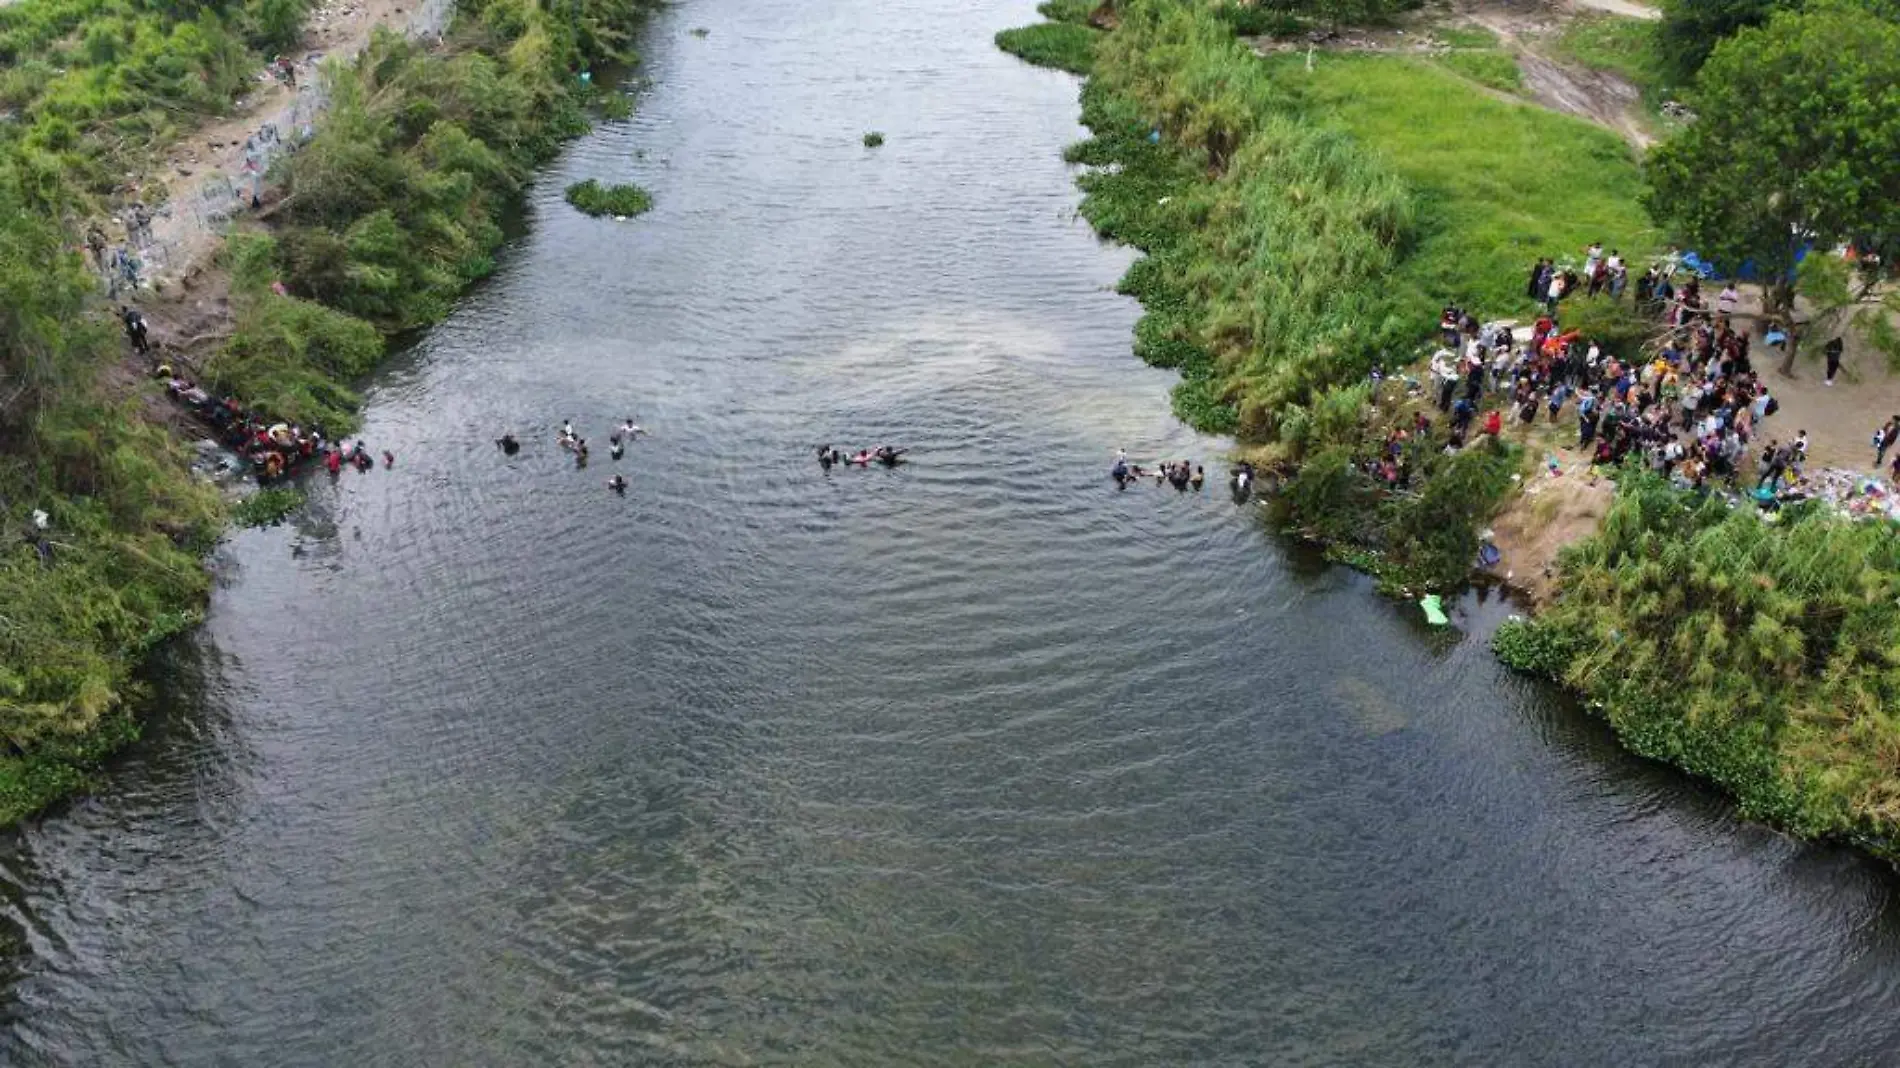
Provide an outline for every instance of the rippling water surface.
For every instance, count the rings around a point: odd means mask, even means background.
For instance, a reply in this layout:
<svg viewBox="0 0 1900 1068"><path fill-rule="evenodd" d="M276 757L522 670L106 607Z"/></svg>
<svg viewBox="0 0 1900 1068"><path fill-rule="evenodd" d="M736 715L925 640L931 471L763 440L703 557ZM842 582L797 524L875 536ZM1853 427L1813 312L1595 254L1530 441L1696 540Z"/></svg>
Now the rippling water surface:
<svg viewBox="0 0 1900 1068"><path fill-rule="evenodd" d="M1788 844L1672 775L1625 758L1577 711L1500 670L1483 644L1502 607L1467 601L1459 633L1435 634L1351 575L1302 562L1220 492L1108 489L1110 455L1218 457L1168 417L1168 378L1129 357L1133 305L1107 290L1128 260L1088 234L1058 150L1077 135L1073 81L992 51L992 31L1033 18L1027 0L694 0L653 20L639 114L580 141L534 192L529 230L487 282L373 389L367 436L400 457L394 470L318 486L298 527L234 537L205 633L168 666L165 713L100 795L25 829L0 852L5 911L18 931L0 1039L7 1063L85 1065L1890 1063L1897 1029L1894 883L1852 854ZM659 207L628 225L577 217L558 190L586 175L649 185ZM820 472L811 447L908 443L917 462L899 470ZM604 453L607 427L631 413L655 432L617 466ZM551 443L563 417L594 435L596 461L578 472ZM509 460L491 442L508 427L528 443ZM633 483L624 500L602 486L615 469Z"/></svg>

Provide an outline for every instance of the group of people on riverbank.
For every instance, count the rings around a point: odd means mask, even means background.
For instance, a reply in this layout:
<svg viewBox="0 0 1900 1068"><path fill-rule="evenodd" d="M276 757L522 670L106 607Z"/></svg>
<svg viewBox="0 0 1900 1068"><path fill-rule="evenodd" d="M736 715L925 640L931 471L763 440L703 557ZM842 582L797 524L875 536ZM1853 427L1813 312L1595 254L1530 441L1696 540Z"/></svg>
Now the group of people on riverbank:
<svg viewBox="0 0 1900 1068"><path fill-rule="evenodd" d="M1450 417L1449 449L1460 448L1481 417L1483 434L1499 435L1506 424L1575 419L1575 447L1600 466L1622 463L1632 455L1686 489L1703 493L1717 484L1771 509L1791 500L1821 497L1854 514L1891 514L1900 474L1900 453L1887 471L1893 486L1845 471L1810 469L1808 431L1772 434L1768 423L1780 408L1771 387L1752 363L1756 332L1737 326L1740 293L1731 281L1710 301L1697 274L1680 277L1674 263L1653 264L1634 285L1636 307L1654 320L1655 335L1638 349L1611 354L1595 339L1561 324L1563 283L1527 335L1506 322L1482 326L1460 308L1446 307L1439 323L1442 345L1429 361L1434 404ZM1585 263L1588 276L1606 278L1597 290L1619 299L1628 269L1614 253L1598 258L1601 246L1592 246ZM1900 415L1875 430L1872 441L1876 471L1900 438ZM1538 292L1556 273L1547 259L1533 266L1526 293ZM1828 385L1839 370L1842 345L1836 340L1825 347ZM1759 336L1765 345L1783 344L1786 338L1771 322ZM1421 413L1412 433L1421 433L1429 421ZM1385 473L1402 482L1402 469Z"/></svg>
<svg viewBox="0 0 1900 1068"><path fill-rule="evenodd" d="M1666 476L1698 491L1716 479L1734 489L1750 451L1779 405L1750 362L1751 337L1702 302L1698 279L1688 279L1678 294L1668 276L1654 269L1644 279L1642 296L1654 305L1660 292L1666 317L1653 351L1612 355L1576 329L1563 329L1548 303L1523 344L1508 323L1482 327L1459 309L1447 308L1440 324L1446 344L1430 358L1436 406L1450 416L1450 447L1459 448L1484 407L1483 434L1500 434L1506 417L1529 427L1542 415L1551 423L1574 417L1577 449L1586 450L1594 463L1614 466L1634 453ZM1807 451L1804 431L1786 443L1769 440L1755 488L1770 496L1798 476ZM1628 270L1612 255L1590 267L1613 278Z"/></svg>
<svg viewBox="0 0 1900 1068"><path fill-rule="evenodd" d="M328 440L322 429L272 420L267 415L244 407L234 396L216 397L188 379L175 375L167 364L157 368L168 395L214 432L218 440L249 467L261 484L287 478L313 466L321 466L334 478L346 467L365 473L377 466L375 457L363 439L352 443ZM392 467L396 457L387 449L380 453L384 468Z"/></svg>

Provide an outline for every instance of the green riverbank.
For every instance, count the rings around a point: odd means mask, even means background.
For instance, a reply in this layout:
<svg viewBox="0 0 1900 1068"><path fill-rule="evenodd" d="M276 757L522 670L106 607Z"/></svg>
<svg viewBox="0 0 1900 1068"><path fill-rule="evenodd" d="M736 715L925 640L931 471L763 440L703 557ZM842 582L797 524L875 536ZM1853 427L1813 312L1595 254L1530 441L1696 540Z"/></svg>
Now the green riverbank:
<svg viewBox="0 0 1900 1068"><path fill-rule="evenodd" d="M1119 287L1145 305L1134 339L1137 356L1183 375L1173 400L1177 415L1204 431L1234 434L1256 457L1290 473L1286 501L1293 525L1400 587L1447 587L1463 583L1478 546L1476 532L1509 492L1523 458L1513 446L1495 443L1450 454L1419 441L1407 449L1408 493L1388 493L1350 463L1380 448L1389 426L1406 425L1416 407L1393 382L1375 391L1372 370L1398 371L1418 359L1440 308L1454 302L1488 317L1528 314L1534 308L1523 292L1524 265L1615 233L1634 251L1653 245L1656 233L1639 204L1641 173L1626 147L1608 132L1524 105L1495 99L1432 63L1392 56L1327 54L1308 71L1304 54L1261 58L1242 43L1224 9L1157 0L1115 4L1116 30L1065 27L1090 36L1081 110L1093 137L1069 150L1071 160L1085 165L1082 212L1101 234L1144 250ZM1523 177L1551 168L1560 159L1566 192L1560 198ZM1004 33L997 42L1008 49L1035 38ZM1069 7L1044 5L1046 14L1077 16Z"/></svg>
<svg viewBox="0 0 1900 1068"><path fill-rule="evenodd" d="M0 426L0 732L0 824L13 822L86 787L92 768L136 736L140 696L132 671L156 645L198 623L210 586L202 560L221 533L225 512L216 492L192 476L182 445L146 416L150 388L128 385L121 342L82 256L84 219L105 210L112 175L133 171L189 124L179 117L225 111L261 63L259 52L297 38L306 8L273 0L183 18L112 0L24 0L0 10L0 99L14 118L0 125ZM204 385L278 417L346 434L356 423L352 381L376 366L391 333L437 321L467 284L491 271L503 213L515 204L533 169L585 128L594 93L576 73L633 60L630 35L650 5L646 0L582 0L553 14L530 0L464 2L442 43L430 49L383 32L354 64L329 69L333 105L317 134L276 175L286 194L271 223L234 236L226 248L235 321L230 339L193 356Z"/></svg>
<svg viewBox="0 0 1900 1068"><path fill-rule="evenodd" d="M1171 0L1118 0L1113 31L1088 29L1069 8L1045 4L1044 14L1073 23L1062 33L999 35L998 44L1031 60L1053 54L1086 73L1081 110L1093 137L1070 149L1085 196L1081 211L1101 234L1145 251L1119 286L1144 304L1133 347L1145 361L1181 371L1174 408L1199 429L1236 435L1245 451L1282 467L1290 524L1397 587L1456 586L1467 580L1479 529L1509 496L1526 460L1506 445L1406 448L1414 489L1390 493L1357 467L1421 406L1389 382L1375 389L1371 370L1398 371L1427 352L1439 308L1454 302L1485 319L1529 316L1523 271L1540 256L1574 256L1596 239L1619 245L1638 261L1664 240L1643 209L1641 166L1613 134L1568 118L1494 98L1431 62L1386 55L1255 56L1221 9ZM1802 834L1850 840L1893 858L1900 826L1900 576L1900 539L1888 525L1850 522L1820 508L1794 509L1771 523L1632 471L1599 531L1562 555L1555 601L1535 621L1510 624L1496 638L1506 663L1553 678L1582 696L1631 749L1715 782L1737 797L1743 812Z"/></svg>

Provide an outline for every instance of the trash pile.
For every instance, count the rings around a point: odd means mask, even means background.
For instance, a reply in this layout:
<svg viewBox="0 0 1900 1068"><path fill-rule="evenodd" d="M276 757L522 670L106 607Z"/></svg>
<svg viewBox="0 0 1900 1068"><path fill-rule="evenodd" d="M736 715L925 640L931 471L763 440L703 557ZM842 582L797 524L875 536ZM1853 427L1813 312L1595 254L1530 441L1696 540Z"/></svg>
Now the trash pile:
<svg viewBox="0 0 1900 1068"><path fill-rule="evenodd" d="M1843 515L1855 518L1874 518L1900 521L1900 495L1880 478L1861 472L1837 468L1826 468L1806 474L1796 485L1796 489L1810 498L1826 501Z"/></svg>

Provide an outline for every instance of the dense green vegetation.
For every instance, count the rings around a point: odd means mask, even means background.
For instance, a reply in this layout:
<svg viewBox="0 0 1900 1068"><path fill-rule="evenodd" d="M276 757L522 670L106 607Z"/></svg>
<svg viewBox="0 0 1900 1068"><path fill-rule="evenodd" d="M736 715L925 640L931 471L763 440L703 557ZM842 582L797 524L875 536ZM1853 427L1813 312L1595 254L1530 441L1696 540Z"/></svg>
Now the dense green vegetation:
<svg viewBox="0 0 1900 1068"><path fill-rule="evenodd" d="M1656 28L1656 41L1660 62L1679 82L1687 84L1718 45L1744 30L1763 25L1778 12L1833 6L1851 7L1891 19L1900 17L1900 4L1892 0L1660 0L1663 18Z"/></svg>
<svg viewBox="0 0 1900 1068"><path fill-rule="evenodd" d="M198 559L214 538L220 513L216 496L185 477L185 456L167 434L133 415L134 403L112 399L99 385L99 372L120 355L117 331L89 314L94 283L67 228L181 112L223 109L249 71L240 22L248 8L180 16L123 3L26 0L0 10L0 107L14 114L0 125L0 818L12 818L41 807L83 781L86 771L134 730L126 709L132 665L157 643L193 624L209 583Z"/></svg>
<svg viewBox="0 0 1900 1068"><path fill-rule="evenodd" d="M641 187L631 184L602 185L594 178L568 185L564 194L566 201L578 210L591 216L633 217L644 213L652 207L652 196Z"/></svg>
<svg viewBox="0 0 1900 1068"><path fill-rule="evenodd" d="M1488 97L1427 62L1386 56L1326 55L1308 73L1303 55L1261 60L1240 44L1218 18L1187 5L1152 0L1120 4L1121 28L1100 37L1094 74L1084 90L1084 119L1096 136L1071 156L1099 168L1085 177L1083 211L1102 232L1148 251L1122 284L1147 307L1135 343L1145 360L1184 371L1176 408L1204 430L1235 429L1250 440L1276 440L1278 420L1309 405L1324 388L1359 381L1375 363L1409 357L1446 300L1493 315L1523 312L1522 269L1540 255L1573 255L1600 238L1637 256L1654 246L1656 236L1636 199L1642 177L1630 153L1613 135L1575 120ZM1561 198L1539 177L1559 160L1567 177Z"/></svg>
<svg viewBox="0 0 1900 1068"><path fill-rule="evenodd" d="M1787 510L1772 524L1719 499L1684 496L1653 475L1629 473L1598 535L1568 550L1562 560L1563 595L1533 623L1520 623L1498 635L1498 650L1515 666L1554 677L1585 695L1633 749L1708 777L1736 794L1745 812L1807 834L1839 835L1873 842L1892 857L1900 841L1900 642L1900 538L1885 524L1848 521L1815 506Z"/></svg>
<svg viewBox="0 0 1900 1068"><path fill-rule="evenodd" d="M1000 31L994 38L998 47L1031 63L1085 75L1090 68L1097 32L1084 25L1066 22L1044 22L1025 27Z"/></svg>
<svg viewBox="0 0 1900 1068"><path fill-rule="evenodd" d="M305 12L305 0L226 0L220 3L170 3L133 0L25 0L0 7L0 114L12 112L12 120L0 123L0 148L30 175L29 184L43 195L104 194L120 184L148 151L169 141L203 117L227 112L236 97L249 89L263 55L286 46L296 36Z"/></svg>
<svg viewBox="0 0 1900 1068"><path fill-rule="evenodd" d="M261 64L261 53L293 39L305 10L301 0L166 5L118 0L19 0L0 15L0 212L0 821L15 819L83 786L88 770L137 732L131 670L153 646L195 623L209 584L201 562L223 519L217 494L189 476L184 451L108 378L123 349L79 252L84 219L157 147L201 119L225 111ZM205 381L285 418L347 431L356 404L347 382L375 365L386 332L438 319L465 282L486 272L501 233L496 220L561 137L580 130L585 97L571 74L594 63L621 60L642 0L578 0L553 15L531 0L466 1L445 45L433 51L385 34L352 68L331 70L335 106L316 138L285 166L286 199L273 232L236 238L226 251L238 321L230 342L204 360ZM260 519L282 512L287 498L259 494L239 514Z"/></svg>
<svg viewBox="0 0 1900 1068"><path fill-rule="evenodd" d="M1663 17L1656 30L1656 38L1660 59L1669 73L1685 83L1692 78L1717 43L1745 28L1761 24L1777 9L1794 6L1795 0L1660 0Z"/></svg>
<svg viewBox="0 0 1900 1068"><path fill-rule="evenodd" d="M881 147L885 142L885 137L880 131L869 131L862 135L861 141L865 148L874 148Z"/></svg>

